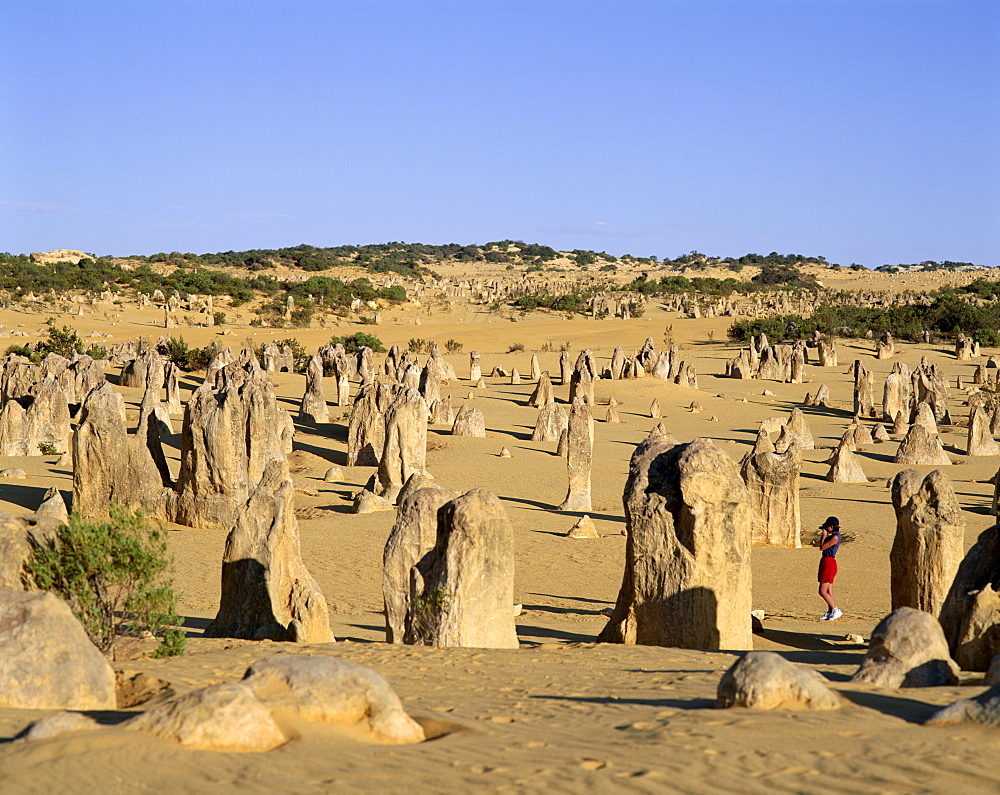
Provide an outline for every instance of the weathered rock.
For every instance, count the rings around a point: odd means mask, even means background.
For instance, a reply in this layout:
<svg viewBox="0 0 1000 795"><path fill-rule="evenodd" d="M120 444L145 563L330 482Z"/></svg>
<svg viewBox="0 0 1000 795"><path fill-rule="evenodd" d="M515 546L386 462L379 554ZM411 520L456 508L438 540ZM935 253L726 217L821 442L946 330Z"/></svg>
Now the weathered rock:
<svg viewBox="0 0 1000 795"><path fill-rule="evenodd" d="M950 480L942 470L935 470L925 476L916 470L902 470L892 481L892 502L896 515L896 532L890 555L892 609L908 606L935 616L939 614L963 555L965 522Z"/></svg>
<svg viewBox="0 0 1000 795"><path fill-rule="evenodd" d="M512 528L502 504L494 494L477 488L447 503L438 510L437 540L435 546L413 569L411 607L405 640L407 644L446 647L518 648L512 610L514 569Z"/></svg>
<svg viewBox="0 0 1000 795"><path fill-rule="evenodd" d="M539 408L547 404L554 402L553 388L548 371L541 373L538 379L536 387L528 401L528 405L532 407Z"/></svg>
<svg viewBox="0 0 1000 795"><path fill-rule="evenodd" d="M621 420L617 412L614 407L609 407L606 413L605 420L606 423L617 424L621 423Z"/></svg>
<svg viewBox="0 0 1000 795"><path fill-rule="evenodd" d="M973 723L1000 728L1000 683L974 698L960 700L936 712L923 723L928 726L939 726L954 725L960 723Z"/></svg>
<svg viewBox="0 0 1000 795"><path fill-rule="evenodd" d="M165 518L172 492L169 488L170 476L160 442L158 429L148 415L146 428L140 427L133 436L126 433L124 399L106 380L89 393L81 409L81 420L73 439L73 508L86 517L107 517L108 506L113 502L130 509L141 509L153 518Z"/></svg>
<svg viewBox="0 0 1000 795"><path fill-rule="evenodd" d="M569 436L568 427L561 430L557 441L556 454L561 457L567 457L569 444L568 440Z"/></svg>
<svg viewBox="0 0 1000 795"><path fill-rule="evenodd" d="M830 460L831 467L826 476L827 481L838 483L867 483L868 479L863 470L859 459L850 448L850 446L842 441L835 451Z"/></svg>
<svg viewBox="0 0 1000 795"><path fill-rule="evenodd" d="M415 472L424 472L426 459L427 409L425 401L416 389L400 391L385 415L385 440L377 473L377 494L393 502L406 480Z"/></svg>
<svg viewBox="0 0 1000 795"><path fill-rule="evenodd" d="M883 415L885 419L892 421L899 412L908 413L911 395L910 377L907 369L901 362L897 362L894 366L893 370L886 378L883 391Z"/></svg>
<svg viewBox="0 0 1000 795"><path fill-rule="evenodd" d="M993 657L1000 652L1000 596L996 595L1000 587L1000 525L995 525L983 531L960 563L940 614L940 620L953 657L965 670L985 671Z"/></svg>
<svg viewBox="0 0 1000 795"><path fill-rule="evenodd" d="M559 404L553 403L544 404L540 410L531 437L531 441L551 441L558 440L560 435L568 426L568 417L564 408Z"/></svg>
<svg viewBox="0 0 1000 795"><path fill-rule="evenodd" d="M385 418L379 405L378 392L387 388L377 382L362 386L355 399L349 421L348 434L347 466L378 466L380 455L385 442Z"/></svg>
<svg viewBox="0 0 1000 795"><path fill-rule="evenodd" d="M951 460L945 452L937 435L931 433L921 425L913 423L902 441L894 458L894 463L912 465L951 465Z"/></svg>
<svg viewBox="0 0 1000 795"><path fill-rule="evenodd" d="M596 528L591 518L585 514L570 528L565 537L577 539L592 539L601 537Z"/></svg>
<svg viewBox="0 0 1000 795"><path fill-rule="evenodd" d="M864 367L860 360L856 360L853 367L855 381L854 386L854 414L859 417L878 417L875 407L874 398L874 386L872 373Z"/></svg>
<svg viewBox="0 0 1000 795"><path fill-rule="evenodd" d="M28 709L52 709L95 710L116 708L115 675L108 662L90 640L66 603L49 592L9 590L0 592L0 690L0 706Z"/></svg>
<svg viewBox="0 0 1000 795"><path fill-rule="evenodd" d="M826 686L824 677L812 669L797 667L775 652L763 651L750 651L733 664L722 677L718 686L716 706L720 708L739 707L764 710L781 709L831 710L840 708L840 699Z"/></svg>
<svg viewBox="0 0 1000 795"><path fill-rule="evenodd" d="M990 421L982 407L977 405L971 409L967 438L967 454L979 456L1000 454L1000 446L992 436L990 430Z"/></svg>
<svg viewBox="0 0 1000 795"><path fill-rule="evenodd" d="M406 498L420 490L426 488L442 488L435 483L435 478L428 472L422 471L420 472L415 472L409 477L397 496L397 504L401 505Z"/></svg>
<svg viewBox="0 0 1000 795"><path fill-rule="evenodd" d="M306 385L304 394L299 407L299 421L305 423L314 425L329 422L329 417L327 404L323 390L323 360L318 353L311 357L306 372Z"/></svg>
<svg viewBox="0 0 1000 795"><path fill-rule="evenodd" d="M390 643L402 643L406 632L406 619L411 616L411 599L410 576L411 569L435 546L437 537L438 511L443 505L459 496L456 492L436 487L419 489L404 497L402 491L397 517L384 548L382 585L386 624L386 640Z"/></svg>
<svg viewBox="0 0 1000 795"><path fill-rule="evenodd" d="M558 510L571 511L592 511L591 492L591 471L592 465L594 429L589 407L580 397L571 406L568 423L567 442L567 459L569 484L566 498L560 506Z"/></svg>
<svg viewBox="0 0 1000 795"><path fill-rule="evenodd" d="M209 637L227 637L322 643L332 642L327 603L318 585L306 568L301 557L297 522L294 513L294 490L285 459L272 459L267 465L260 481L250 496L228 536L222 566L222 593L219 611L204 633Z"/></svg>
<svg viewBox="0 0 1000 795"><path fill-rule="evenodd" d="M772 546L801 547L800 532L800 512L799 489L801 457L798 447L793 444L782 453L766 452L748 455L741 465L741 475L747 487L751 509L751 536L754 543Z"/></svg>
<svg viewBox="0 0 1000 795"><path fill-rule="evenodd" d="M73 732L95 730L100 728L99 724L92 718L77 712L61 711L32 722L21 732L16 736L15 740L23 742L33 742L47 740L60 735Z"/></svg>
<svg viewBox="0 0 1000 795"><path fill-rule="evenodd" d="M660 402L655 397L650 404L649 413L650 418L659 418L661 414Z"/></svg>
<svg viewBox="0 0 1000 795"><path fill-rule="evenodd" d="M623 497L627 531L624 578L610 621L601 633L598 641L708 649L752 649L751 621L750 508L748 493L735 463L710 441L701 438L680 446L668 437L651 437L642 442L634 452Z"/></svg>
<svg viewBox="0 0 1000 795"><path fill-rule="evenodd" d="M465 436L477 438L486 438L485 418L481 410L467 403L459 411L455 418L451 432L455 436Z"/></svg>
<svg viewBox="0 0 1000 795"><path fill-rule="evenodd" d="M291 739L274 720L270 710L255 697L250 687L242 683L222 683L200 689L154 707L122 723L121 728L139 731L179 743L184 747L192 749L238 751L266 751L281 746Z"/></svg>
<svg viewBox="0 0 1000 795"><path fill-rule="evenodd" d="M343 470L338 466L332 466L326 470L323 481L329 483L342 481L344 476Z"/></svg>
<svg viewBox="0 0 1000 795"><path fill-rule="evenodd" d="M928 613L908 607L901 607L894 610L879 623L872 632L866 657L850 681L867 682L886 687L923 687L958 684L959 668L950 656L944 633L936 618Z"/></svg>
<svg viewBox="0 0 1000 795"><path fill-rule="evenodd" d="M381 497L366 489L362 489L355 498L352 505L352 512L355 514L364 514L377 512L387 510L392 510L393 506L393 502L385 498Z"/></svg>
<svg viewBox="0 0 1000 795"><path fill-rule="evenodd" d="M431 409L431 420L432 424L454 425L455 415L453 410L451 396L449 395L436 400Z"/></svg>
<svg viewBox="0 0 1000 795"><path fill-rule="evenodd" d="M69 517L65 502L59 490L52 486L45 494L42 502L34 514L34 519L48 519L52 520L58 524L65 523Z"/></svg>
<svg viewBox="0 0 1000 795"><path fill-rule="evenodd" d="M272 383L252 353L221 367L193 393L186 407L182 431L181 458L173 520L185 526L231 530L263 475L268 462L273 458L283 458L291 451L292 425L291 415L278 404Z"/></svg>
<svg viewBox="0 0 1000 795"><path fill-rule="evenodd" d="M374 740L387 743L400 744L421 742L424 738L423 727L407 715L399 699L385 680L374 671L363 666L331 656L303 655L280 655L255 662L246 671L242 683L268 708L277 709L307 721L351 725L366 722Z"/></svg>
<svg viewBox="0 0 1000 795"><path fill-rule="evenodd" d="M815 445L814 438L808 424L804 413L799 408L794 407L791 411L786 427L795 434L797 446L802 450L814 449Z"/></svg>

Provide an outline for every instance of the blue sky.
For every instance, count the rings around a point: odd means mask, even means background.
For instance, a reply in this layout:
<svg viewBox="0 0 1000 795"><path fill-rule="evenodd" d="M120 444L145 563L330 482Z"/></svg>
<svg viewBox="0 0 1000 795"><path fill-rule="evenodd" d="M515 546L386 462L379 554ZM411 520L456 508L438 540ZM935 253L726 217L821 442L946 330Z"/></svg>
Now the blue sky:
<svg viewBox="0 0 1000 795"><path fill-rule="evenodd" d="M723 256L772 252L825 255L829 261L870 266L934 259L1000 265L1000 2L943 1L639 2L480 1L226 2L8 0L0 33L5 64L0 82L0 249L16 253L65 247L116 255L382 242L469 243L508 239L645 256L674 257L692 250Z"/></svg>

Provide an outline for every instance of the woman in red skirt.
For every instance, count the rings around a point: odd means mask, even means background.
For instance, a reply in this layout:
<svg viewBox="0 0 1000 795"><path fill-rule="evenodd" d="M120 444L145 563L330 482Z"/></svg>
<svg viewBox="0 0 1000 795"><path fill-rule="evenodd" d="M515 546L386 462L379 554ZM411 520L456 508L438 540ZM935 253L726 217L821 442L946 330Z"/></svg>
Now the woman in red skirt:
<svg viewBox="0 0 1000 795"><path fill-rule="evenodd" d="M832 587L837 573L837 566L836 555L841 542L841 534L838 518L830 516L820 528L821 532L820 541L821 556L818 573L819 595L827 604L829 608L820 620L836 620L842 616L842 611L837 607L834 599Z"/></svg>

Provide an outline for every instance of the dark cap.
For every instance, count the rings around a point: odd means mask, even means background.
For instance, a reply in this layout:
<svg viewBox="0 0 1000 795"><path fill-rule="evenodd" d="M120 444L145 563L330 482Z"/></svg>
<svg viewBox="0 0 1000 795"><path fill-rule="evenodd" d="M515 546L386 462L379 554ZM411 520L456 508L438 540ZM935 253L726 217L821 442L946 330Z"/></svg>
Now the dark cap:
<svg viewBox="0 0 1000 795"><path fill-rule="evenodd" d="M820 525L820 529L828 527L835 527L839 528L840 523L837 517L832 516L827 518L824 524Z"/></svg>

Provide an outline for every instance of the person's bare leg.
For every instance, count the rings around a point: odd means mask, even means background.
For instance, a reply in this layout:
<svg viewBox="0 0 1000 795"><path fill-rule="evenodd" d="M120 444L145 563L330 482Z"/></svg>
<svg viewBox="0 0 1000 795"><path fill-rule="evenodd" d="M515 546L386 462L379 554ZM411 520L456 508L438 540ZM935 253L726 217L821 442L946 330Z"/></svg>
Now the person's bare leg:
<svg viewBox="0 0 1000 795"><path fill-rule="evenodd" d="M828 605L831 611L836 608L836 606L832 590L832 583L820 583L818 591L819 595Z"/></svg>

